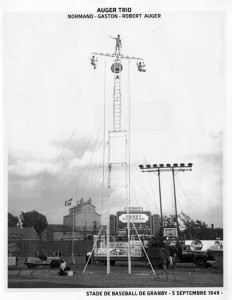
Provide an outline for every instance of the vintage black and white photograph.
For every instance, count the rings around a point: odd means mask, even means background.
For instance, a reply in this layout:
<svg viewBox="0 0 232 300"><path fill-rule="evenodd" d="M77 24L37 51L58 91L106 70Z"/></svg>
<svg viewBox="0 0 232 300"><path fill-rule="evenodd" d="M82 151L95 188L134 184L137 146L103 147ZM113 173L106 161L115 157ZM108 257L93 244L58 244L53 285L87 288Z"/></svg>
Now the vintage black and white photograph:
<svg viewBox="0 0 232 300"><path fill-rule="evenodd" d="M69 289L85 291L85 296L152 296L205 295L219 298L223 294L225 285L224 266L225 221L223 214L225 206L226 70L226 15L224 10L160 9L149 1L144 5L122 4L117 1L80 2L81 6L56 10L19 10L5 11L3 15L3 73L5 138L7 171L6 175L7 197L6 202L7 242L7 291L23 289Z"/></svg>

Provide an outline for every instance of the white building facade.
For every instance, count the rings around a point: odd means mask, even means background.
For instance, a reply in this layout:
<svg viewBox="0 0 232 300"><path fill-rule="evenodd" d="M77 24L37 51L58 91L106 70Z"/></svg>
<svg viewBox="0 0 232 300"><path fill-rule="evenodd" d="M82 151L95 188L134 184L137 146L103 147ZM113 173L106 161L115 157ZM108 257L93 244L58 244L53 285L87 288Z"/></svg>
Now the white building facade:
<svg viewBox="0 0 232 300"><path fill-rule="evenodd" d="M69 209L69 214L65 216L64 215L63 224L70 227L74 227L75 232L83 233L85 235L96 234L100 226L100 216L101 215L96 212L96 208L92 203L92 201L90 197L85 203L83 198L77 204L77 205Z"/></svg>

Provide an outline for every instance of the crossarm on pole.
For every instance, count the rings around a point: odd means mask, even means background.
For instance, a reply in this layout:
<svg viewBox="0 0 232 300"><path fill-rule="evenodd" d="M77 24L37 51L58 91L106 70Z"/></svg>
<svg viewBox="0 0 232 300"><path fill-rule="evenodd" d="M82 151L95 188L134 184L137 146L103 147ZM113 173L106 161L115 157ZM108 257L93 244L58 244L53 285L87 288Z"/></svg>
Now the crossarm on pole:
<svg viewBox="0 0 232 300"><path fill-rule="evenodd" d="M139 60L143 61L144 59L142 58L129 56L125 55L121 55L121 54L117 56L118 55L107 53L100 53L94 52L91 54L96 55L111 57L117 57L123 59L132 59Z"/></svg>

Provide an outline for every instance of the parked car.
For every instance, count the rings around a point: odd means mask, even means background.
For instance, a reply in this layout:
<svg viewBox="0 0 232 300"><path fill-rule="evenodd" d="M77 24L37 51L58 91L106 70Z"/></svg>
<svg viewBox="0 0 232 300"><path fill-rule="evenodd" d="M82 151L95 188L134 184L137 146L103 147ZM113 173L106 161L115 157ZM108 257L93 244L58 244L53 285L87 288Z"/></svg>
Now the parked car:
<svg viewBox="0 0 232 300"><path fill-rule="evenodd" d="M26 260L27 261L23 264L27 265L28 268L36 268L38 266L50 266L52 268L58 268L60 267L61 259L60 257L46 257L46 260L45 258L37 257L27 257Z"/></svg>
<svg viewBox="0 0 232 300"><path fill-rule="evenodd" d="M197 264L195 265L199 268L206 268L208 265L207 261L209 260L209 256L207 251L197 250L191 249L193 248L189 245L183 245L181 251L177 253L177 262L184 263L188 263L186 262Z"/></svg>

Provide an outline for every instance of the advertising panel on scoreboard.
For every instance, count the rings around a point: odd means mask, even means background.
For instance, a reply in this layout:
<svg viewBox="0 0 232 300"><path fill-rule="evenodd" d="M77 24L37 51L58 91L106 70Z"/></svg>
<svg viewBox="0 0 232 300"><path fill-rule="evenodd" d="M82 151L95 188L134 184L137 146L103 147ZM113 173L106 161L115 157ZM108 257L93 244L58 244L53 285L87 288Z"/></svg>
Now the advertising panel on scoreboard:
<svg viewBox="0 0 232 300"><path fill-rule="evenodd" d="M121 211L117 212L116 217L117 218L118 234L126 234L127 230L126 227L127 229L128 216L130 219L131 229L133 233L134 231L134 226L135 226L138 233L139 234L151 234L152 225L151 224L151 212L147 211L143 211L141 209L137 210L133 210L135 211L130 210L130 212L129 217L126 211Z"/></svg>
<svg viewBox="0 0 232 300"><path fill-rule="evenodd" d="M143 213L131 213L130 216L130 221L134 223L145 223L149 220L149 216L147 214ZM121 221L123 223L127 223L128 217L129 216L125 213L119 216L119 221Z"/></svg>
<svg viewBox="0 0 232 300"><path fill-rule="evenodd" d="M177 229L178 228L164 228L164 236L167 237L177 237L178 236Z"/></svg>

